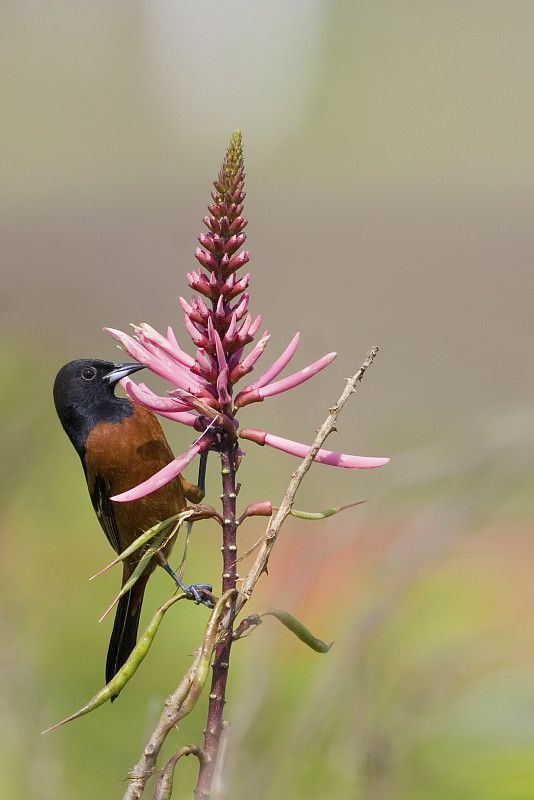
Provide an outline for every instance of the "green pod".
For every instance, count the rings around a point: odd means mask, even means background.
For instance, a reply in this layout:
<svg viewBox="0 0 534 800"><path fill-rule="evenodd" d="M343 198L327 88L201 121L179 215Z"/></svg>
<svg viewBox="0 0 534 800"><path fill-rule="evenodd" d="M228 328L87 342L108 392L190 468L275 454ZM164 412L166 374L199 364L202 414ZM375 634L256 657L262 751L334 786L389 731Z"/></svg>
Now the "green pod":
<svg viewBox="0 0 534 800"><path fill-rule="evenodd" d="M162 605L156 613L125 663L108 684L102 689L85 705L75 713L44 731L44 733L89 713L109 700L115 695L121 691L137 670L149 650L155 635L166 611L176 602L187 596L182 593L171 598Z"/></svg>
<svg viewBox="0 0 534 800"><path fill-rule="evenodd" d="M278 609L269 609L259 613L260 618L266 615L271 615L276 618L300 640L316 652L321 653L325 653L329 651L333 643L327 644L313 635L301 622L288 612Z"/></svg>
<svg viewBox="0 0 534 800"><path fill-rule="evenodd" d="M300 511L293 509L290 510L290 514L298 518L309 520L320 520L334 515L342 511L360 504L366 501L359 501L354 503L325 510L321 512L312 512Z"/></svg>
<svg viewBox="0 0 534 800"><path fill-rule="evenodd" d="M212 611L206 627L203 643L197 665L192 678L189 690L182 704L178 719L181 719L191 712L195 705L205 685L210 669L212 656L215 648L220 620L229 599L237 594L236 589L228 589L217 602Z"/></svg>
<svg viewBox="0 0 534 800"><path fill-rule="evenodd" d="M141 547L147 542L156 537L160 544L164 537L176 525L180 526L182 522L194 513L194 509L187 509L153 526L142 534L101 571L92 576L91 580L122 561Z"/></svg>

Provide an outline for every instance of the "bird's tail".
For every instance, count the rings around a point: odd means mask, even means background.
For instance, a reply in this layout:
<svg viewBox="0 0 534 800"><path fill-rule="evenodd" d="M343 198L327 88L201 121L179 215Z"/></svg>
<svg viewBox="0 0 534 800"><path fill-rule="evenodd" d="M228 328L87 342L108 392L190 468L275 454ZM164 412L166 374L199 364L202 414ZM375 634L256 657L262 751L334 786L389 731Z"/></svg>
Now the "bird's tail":
<svg viewBox="0 0 534 800"><path fill-rule="evenodd" d="M108 650L106 664L106 685L110 681L124 664L135 647L142 605L142 593L140 598L137 591L133 597L134 587L121 597L118 604L113 628ZM118 696L118 692L111 697L112 701Z"/></svg>

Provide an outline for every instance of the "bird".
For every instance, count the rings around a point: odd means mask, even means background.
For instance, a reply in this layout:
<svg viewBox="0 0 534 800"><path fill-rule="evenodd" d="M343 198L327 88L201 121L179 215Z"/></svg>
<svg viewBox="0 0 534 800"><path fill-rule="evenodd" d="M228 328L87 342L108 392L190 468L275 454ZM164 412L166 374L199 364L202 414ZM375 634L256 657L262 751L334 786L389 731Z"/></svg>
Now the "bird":
<svg viewBox="0 0 534 800"><path fill-rule="evenodd" d="M115 396L115 388L119 380L145 367L138 363L115 363L98 359L78 359L68 363L59 370L54 382L53 395L56 412L65 431L81 460L92 505L102 528L115 552L120 553L152 526L180 512L190 503L199 503L205 494L203 488L190 483L179 474L169 483L147 496L128 502L113 502L110 498L143 482L173 460L174 456L156 416L142 405L129 399ZM211 600L197 590L211 590L211 586L203 583L186 587L173 572L166 560L173 545L173 539L152 559L134 585L119 599L106 660L106 685L123 666L135 646L143 598L148 579L158 563L168 571L191 599L212 606ZM122 586L130 578L142 554L141 549L123 560Z"/></svg>

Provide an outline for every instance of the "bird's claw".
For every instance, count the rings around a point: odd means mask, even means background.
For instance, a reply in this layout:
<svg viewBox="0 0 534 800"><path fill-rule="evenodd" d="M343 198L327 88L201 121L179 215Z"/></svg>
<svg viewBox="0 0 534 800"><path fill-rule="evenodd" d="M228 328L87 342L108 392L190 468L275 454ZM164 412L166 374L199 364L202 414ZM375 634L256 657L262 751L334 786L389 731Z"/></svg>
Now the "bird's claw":
<svg viewBox="0 0 534 800"><path fill-rule="evenodd" d="M211 597L205 595L205 592L212 594L212 586L208 584L193 584L185 588L185 593L189 599L193 599L196 604L203 604L210 608L214 608L214 603Z"/></svg>

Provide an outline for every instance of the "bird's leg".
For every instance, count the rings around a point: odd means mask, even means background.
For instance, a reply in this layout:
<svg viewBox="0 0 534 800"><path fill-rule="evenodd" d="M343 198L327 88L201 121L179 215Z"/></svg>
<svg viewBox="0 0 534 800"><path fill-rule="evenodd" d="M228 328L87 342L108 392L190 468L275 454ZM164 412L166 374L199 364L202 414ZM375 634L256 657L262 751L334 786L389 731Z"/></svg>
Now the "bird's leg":
<svg viewBox="0 0 534 800"><path fill-rule="evenodd" d="M188 586L184 584L172 569L164 557L160 562L163 567L187 596L198 604L201 603L205 605L209 608L213 608L214 604L210 598L202 596L204 590L211 593L212 591L212 586L208 584L193 584Z"/></svg>
<svg viewBox="0 0 534 800"><path fill-rule="evenodd" d="M207 463L209 449L203 451L200 453L197 485L204 498L205 492L205 483Z"/></svg>
<svg viewBox="0 0 534 800"><path fill-rule="evenodd" d="M208 453L207 449L200 454L200 458L198 478L198 485L190 484L182 475L181 478L185 496L191 503L197 504L201 502L205 495L205 481L207 461Z"/></svg>

